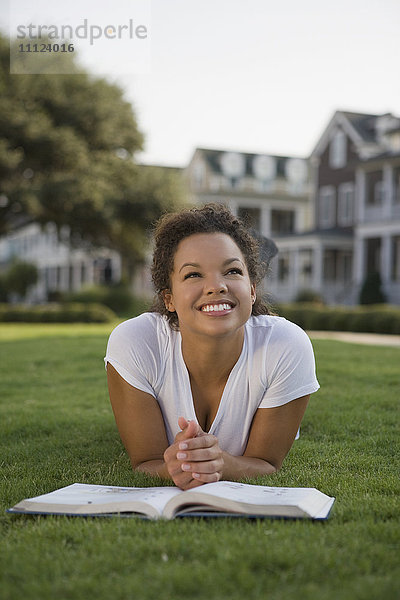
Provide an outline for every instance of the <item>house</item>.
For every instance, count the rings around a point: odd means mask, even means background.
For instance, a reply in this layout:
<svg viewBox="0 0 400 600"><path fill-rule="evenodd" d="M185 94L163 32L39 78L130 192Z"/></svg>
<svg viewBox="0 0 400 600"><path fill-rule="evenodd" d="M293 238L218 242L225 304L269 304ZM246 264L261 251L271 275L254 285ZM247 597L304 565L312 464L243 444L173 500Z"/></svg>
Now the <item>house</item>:
<svg viewBox="0 0 400 600"><path fill-rule="evenodd" d="M309 159L217 149L197 148L183 174L187 187L188 199L191 204L224 203L262 236L273 239L279 250L278 256L272 260L263 287L273 300L280 302L294 301L302 290L317 292L328 304L358 305L361 288L369 273L379 272L387 302L400 305L400 118L390 114L378 115L337 111L329 121ZM0 269L10 262L13 257L35 263L39 267L40 280L30 293L30 301L44 301L58 291L78 290L81 286L119 281L121 276L121 261L117 252L106 248L75 247L70 244L69 228L63 228L58 236L54 225L48 224L43 230L37 223L26 223L0 239ZM148 256L144 267L137 270L133 286L137 295L153 295Z"/></svg>
<svg viewBox="0 0 400 600"><path fill-rule="evenodd" d="M389 303L400 304L400 119L390 114L378 115L337 111L322 134L310 158L312 174L312 202L314 207L313 228L307 232L299 232L274 238L279 250L279 258L274 266L269 287L274 296L281 301L293 301L302 289L313 290L321 295L328 304L357 304L363 283L369 274L379 271L382 281L382 289Z"/></svg>
<svg viewBox="0 0 400 600"><path fill-rule="evenodd" d="M45 302L56 296L58 292L65 292L78 291L82 286L118 282L121 276L121 262L119 254L115 251L104 248L93 248L83 245L76 247L70 243L70 232L68 227L62 227L58 235L56 226L51 222L42 228L37 222L24 222L16 226L7 234L0 238L0 270L4 270L15 260L32 263L37 266L39 277L37 284L30 289L26 301L34 303Z"/></svg>
<svg viewBox="0 0 400 600"><path fill-rule="evenodd" d="M210 202L223 203L230 207L233 213L244 219L251 228L265 237L275 239L282 235L290 235L310 229L313 215L310 192L309 162L302 158L277 156L273 155L235 152L227 150L197 148L185 171L185 175L189 191L189 201L194 204L202 204Z"/></svg>

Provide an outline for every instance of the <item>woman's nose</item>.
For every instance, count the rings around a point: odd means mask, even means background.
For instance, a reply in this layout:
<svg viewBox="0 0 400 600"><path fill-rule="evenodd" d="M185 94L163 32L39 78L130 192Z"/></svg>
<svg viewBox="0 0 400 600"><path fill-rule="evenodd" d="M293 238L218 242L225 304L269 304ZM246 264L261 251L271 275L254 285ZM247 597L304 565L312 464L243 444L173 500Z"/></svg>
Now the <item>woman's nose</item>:
<svg viewBox="0 0 400 600"><path fill-rule="evenodd" d="M224 293L226 293L227 289L227 286L225 282L218 277L219 278L208 279L206 282L206 290L207 294Z"/></svg>

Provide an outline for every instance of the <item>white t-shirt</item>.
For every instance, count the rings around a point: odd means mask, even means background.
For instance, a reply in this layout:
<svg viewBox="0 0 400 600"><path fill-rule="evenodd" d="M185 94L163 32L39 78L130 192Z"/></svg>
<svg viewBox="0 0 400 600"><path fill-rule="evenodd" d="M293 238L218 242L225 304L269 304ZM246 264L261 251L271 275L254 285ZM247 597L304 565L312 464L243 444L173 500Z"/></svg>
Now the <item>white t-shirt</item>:
<svg viewBox="0 0 400 600"><path fill-rule="evenodd" d="M319 386L315 373L315 364L312 346L308 336L301 328L281 317L263 315L258 317L251 316L245 325L245 333L242 351L228 378L216 416L208 432L217 436L221 449L238 456L244 453L253 417L257 409L276 407L318 390ZM161 409L169 442L173 443L175 436L179 431L178 418L182 416L189 420L197 420L192 397L189 375L182 356L180 332L171 329L166 318L156 313L144 313L117 326L111 334L108 343L105 363L110 363L127 383L155 397Z"/></svg>

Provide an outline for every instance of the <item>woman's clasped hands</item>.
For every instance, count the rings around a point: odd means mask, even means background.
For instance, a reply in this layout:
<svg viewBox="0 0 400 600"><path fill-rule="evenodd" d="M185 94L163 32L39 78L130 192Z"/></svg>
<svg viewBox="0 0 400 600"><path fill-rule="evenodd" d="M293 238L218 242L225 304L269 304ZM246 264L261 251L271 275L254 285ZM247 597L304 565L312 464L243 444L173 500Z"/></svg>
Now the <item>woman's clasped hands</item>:
<svg viewBox="0 0 400 600"><path fill-rule="evenodd" d="M178 421L181 430L176 436L173 444L167 448L164 454L164 460L168 471L176 486L184 490L199 486L205 483L215 482L221 480L224 463L223 453L219 446L218 440L214 435L206 433L202 430L198 423L194 421L187 421L184 417L180 417Z"/></svg>

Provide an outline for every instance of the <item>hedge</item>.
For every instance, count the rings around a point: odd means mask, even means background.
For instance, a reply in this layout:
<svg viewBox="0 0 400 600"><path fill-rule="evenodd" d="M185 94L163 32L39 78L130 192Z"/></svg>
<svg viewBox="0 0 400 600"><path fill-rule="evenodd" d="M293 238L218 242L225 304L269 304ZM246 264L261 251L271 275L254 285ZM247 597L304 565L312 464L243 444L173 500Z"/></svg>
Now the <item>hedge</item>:
<svg viewBox="0 0 400 600"><path fill-rule="evenodd" d="M107 307L100 304L82 304L78 303L62 304L51 304L32 306L4 304L0 304L0 322L15 322L66 323L81 322L104 323L112 321L116 319L115 313Z"/></svg>
<svg viewBox="0 0 400 600"><path fill-rule="evenodd" d="M297 324L306 330L343 331L389 334L400 334L400 308L395 306L381 304L355 307L346 307L342 306L326 307L309 303L301 304L283 304L274 306L274 312Z"/></svg>
<svg viewBox="0 0 400 600"><path fill-rule="evenodd" d="M400 308L388 305L376 305L352 308L340 306L336 307L326 307L311 303L291 304L274 305L275 314L285 317L307 330L328 330L391 334L400 335ZM94 303L82 303L58 304L54 303L45 305L33 306L0 304L0 322L94 322L98 323L111 322L117 318L114 312L106 306Z"/></svg>

